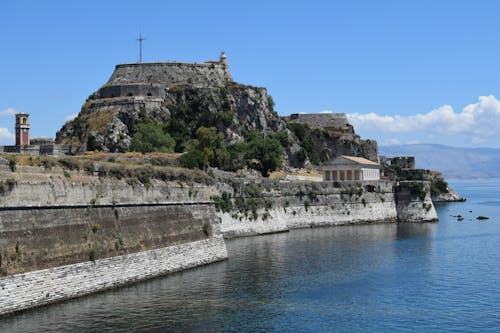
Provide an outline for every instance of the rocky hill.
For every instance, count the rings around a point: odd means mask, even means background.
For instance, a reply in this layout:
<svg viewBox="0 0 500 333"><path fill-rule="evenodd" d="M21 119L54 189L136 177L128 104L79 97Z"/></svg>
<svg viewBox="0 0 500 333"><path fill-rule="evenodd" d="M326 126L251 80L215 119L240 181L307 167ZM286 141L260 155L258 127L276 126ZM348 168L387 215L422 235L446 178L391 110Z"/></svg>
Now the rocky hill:
<svg viewBox="0 0 500 333"><path fill-rule="evenodd" d="M362 140L355 134L351 126L349 131L334 131L311 128L304 124L293 127L287 126L287 121L280 118L274 108L274 101L264 88L240 84L233 81L227 65L225 55L222 53L220 60L201 63L180 63L176 62L156 63L138 63L117 65L108 82L88 97L77 117L63 126L56 136L56 142L75 145L78 151L95 150L110 152L128 152L138 121L152 121L162 125L163 130L175 140L175 152L184 152L200 127L214 127L218 133L222 133L228 145L244 141L247 134L252 132L275 135L279 133L283 147L285 161L291 166L298 167L311 162L315 164L342 154L362 156L374 160L378 159L376 142ZM306 128L297 130L297 126ZM301 130L306 135L300 136Z"/></svg>

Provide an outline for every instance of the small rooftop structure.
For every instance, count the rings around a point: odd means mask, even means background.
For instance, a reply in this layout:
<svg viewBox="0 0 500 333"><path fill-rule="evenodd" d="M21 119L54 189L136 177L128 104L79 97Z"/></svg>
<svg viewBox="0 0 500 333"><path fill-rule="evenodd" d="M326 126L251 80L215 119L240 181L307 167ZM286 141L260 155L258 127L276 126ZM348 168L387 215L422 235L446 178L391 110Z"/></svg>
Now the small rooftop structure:
<svg viewBox="0 0 500 333"><path fill-rule="evenodd" d="M360 181L367 180L380 180L380 169L381 167L379 163L374 162L362 157L358 157L342 155L334 159L322 167L323 171L323 177L324 181L333 181L356 180Z"/></svg>

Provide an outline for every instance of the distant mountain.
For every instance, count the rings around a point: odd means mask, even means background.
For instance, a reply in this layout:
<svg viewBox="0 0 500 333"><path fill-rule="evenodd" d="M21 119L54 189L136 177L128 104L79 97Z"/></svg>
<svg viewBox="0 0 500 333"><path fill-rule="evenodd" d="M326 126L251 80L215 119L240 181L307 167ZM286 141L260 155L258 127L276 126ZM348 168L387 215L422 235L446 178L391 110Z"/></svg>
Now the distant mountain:
<svg viewBox="0 0 500 333"><path fill-rule="evenodd" d="M488 148L473 148L455 147L433 144L416 144L414 145L399 145L383 146L379 147L380 155L389 156L415 156L417 168L429 169L441 171L448 178L500 178L500 149Z"/></svg>

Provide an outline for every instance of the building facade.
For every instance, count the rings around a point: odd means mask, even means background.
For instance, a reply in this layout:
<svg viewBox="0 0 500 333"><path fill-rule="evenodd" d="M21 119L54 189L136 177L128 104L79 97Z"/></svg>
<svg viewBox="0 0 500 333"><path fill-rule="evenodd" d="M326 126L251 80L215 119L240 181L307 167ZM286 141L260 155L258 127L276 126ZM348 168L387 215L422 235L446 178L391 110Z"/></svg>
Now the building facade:
<svg viewBox="0 0 500 333"><path fill-rule="evenodd" d="M380 164L361 157L347 156L343 155L336 158L323 166L323 181L342 181L355 180L359 181L370 180L380 180Z"/></svg>

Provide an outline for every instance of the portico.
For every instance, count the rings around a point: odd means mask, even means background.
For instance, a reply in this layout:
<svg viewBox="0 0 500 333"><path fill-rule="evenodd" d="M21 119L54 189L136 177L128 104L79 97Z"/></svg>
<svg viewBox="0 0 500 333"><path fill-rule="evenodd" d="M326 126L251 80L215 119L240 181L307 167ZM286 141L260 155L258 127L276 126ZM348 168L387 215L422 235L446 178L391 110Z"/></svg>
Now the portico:
<svg viewBox="0 0 500 333"><path fill-rule="evenodd" d="M380 164L361 157L347 156L343 155L336 158L329 163L323 166L324 181L337 181L356 180L360 181L367 180L380 180Z"/></svg>

